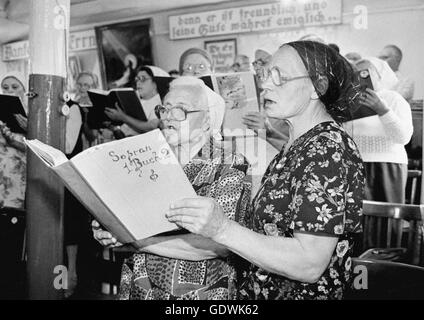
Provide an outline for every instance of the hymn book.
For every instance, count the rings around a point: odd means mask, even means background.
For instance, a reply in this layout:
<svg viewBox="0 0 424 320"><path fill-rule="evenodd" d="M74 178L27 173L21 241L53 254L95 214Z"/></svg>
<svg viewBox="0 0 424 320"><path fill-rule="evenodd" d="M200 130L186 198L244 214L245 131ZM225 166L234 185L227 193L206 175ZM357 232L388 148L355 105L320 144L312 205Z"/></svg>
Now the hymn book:
<svg viewBox="0 0 424 320"><path fill-rule="evenodd" d="M128 115L138 120L147 121L147 118L136 92L131 88L118 88L107 91L96 89L92 89L88 91L88 95L93 105L93 107L89 109L88 118L88 123L91 128L96 129L104 127L104 122L110 122L110 120L105 113L105 108L116 108L116 104Z"/></svg>
<svg viewBox="0 0 424 320"><path fill-rule="evenodd" d="M243 116L250 112L259 112L259 95L254 73L250 72L236 72L234 73L216 73L212 75L200 77L204 82L208 86L224 99L226 107L223 124L223 136L254 136L255 134L252 130L248 129L243 123Z"/></svg>
<svg viewBox="0 0 424 320"><path fill-rule="evenodd" d="M0 94L0 121L4 122L11 131L15 133L26 133L25 129L22 129L15 117L17 115L21 115L27 117L23 106L20 98L16 96Z"/></svg>
<svg viewBox="0 0 424 320"><path fill-rule="evenodd" d="M49 167L59 176L66 186L74 195L92 214L98 221L122 243L129 243L162 233L177 230L177 226L166 219L165 215L171 203L179 199L197 197L195 192L176 157L159 129L147 133L95 146L85 150L69 160L62 152L37 140L25 140L28 147Z"/></svg>

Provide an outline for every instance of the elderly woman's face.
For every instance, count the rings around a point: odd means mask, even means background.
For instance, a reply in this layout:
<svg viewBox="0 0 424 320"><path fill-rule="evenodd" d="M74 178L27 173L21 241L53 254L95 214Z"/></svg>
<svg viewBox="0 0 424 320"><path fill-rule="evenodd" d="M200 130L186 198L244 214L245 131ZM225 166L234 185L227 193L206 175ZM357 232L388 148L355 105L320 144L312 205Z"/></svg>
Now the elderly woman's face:
<svg viewBox="0 0 424 320"><path fill-rule="evenodd" d="M149 98L153 96L157 93L157 90L156 85L151 76L145 71L141 71L137 74L136 79L136 88L141 98L145 98L145 99Z"/></svg>
<svg viewBox="0 0 424 320"><path fill-rule="evenodd" d="M191 54L186 57L184 62L183 65L183 76L194 76L199 77L211 74L212 73L211 66L210 62L203 56L200 54Z"/></svg>
<svg viewBox="0 0 424 320"><path fill-rule="evenodd" d="M274 55L270 63L267 67L267 71L274 69L272 74L266 72L265 74L269 75L263 83L262 86L265 92L264 96L265 100L264 108L268 116L272 118L287 119L302 113L309 104L314 89L311 81L300 57L293 48L287 46L278 50Z"/></svg>
<svg viewBox="0 0 424 320"><path fill-rule="evenodd" d="M9 78L6 78L2 81L1 86L3 94L12 95L17 96L23 99L25 92L23 85L16 78L12 77L7 77Z"/></svg>
<svg viewBox="0 0 424 320"><path fill-rule="evenodd" d="M83 75L79 77L77 81L77 89L79 94L83 97L87 96L87 91L94 88L94 80L91 76L87 75Z"/></svg>
<svg viewBox="0 0 424 320"><path fill-rule="evenodd" d="M206 120L207 111L208 111L206 106L194 106L191 101L196 100L189 96L195 93L177 89L173 89L168 93L164 99L163 107L166 108L167 112L161 116L163 132L167 140L170 145L178 145L190 142L198 134ZM184 115L180 120L176 118L176 114ZM173 111L172 108L179 109ZM186 120L181 120L184 116ZM188 112L184 114L183 110Z"/></svg>

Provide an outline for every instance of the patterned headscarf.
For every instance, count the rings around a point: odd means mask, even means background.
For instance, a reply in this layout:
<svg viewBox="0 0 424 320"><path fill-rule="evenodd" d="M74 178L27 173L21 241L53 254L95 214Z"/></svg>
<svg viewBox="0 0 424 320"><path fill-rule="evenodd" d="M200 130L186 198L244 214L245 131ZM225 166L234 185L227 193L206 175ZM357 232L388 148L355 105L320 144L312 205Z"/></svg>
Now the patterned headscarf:
<svg viewBox="0 0 424 320"><path fill-rule="evenodd" d="M352 67L346 59L328 46L322 43L311 41L295 41L283 45L287 45L295 49L301 58L310 77L320 99L326 107L328 113L338 122L343 122L351 119L351 115L357 104L357 99L360 95L359 84ZM328 88L324 94L318 91L318 81L325 76L328 80Z"/></svg>

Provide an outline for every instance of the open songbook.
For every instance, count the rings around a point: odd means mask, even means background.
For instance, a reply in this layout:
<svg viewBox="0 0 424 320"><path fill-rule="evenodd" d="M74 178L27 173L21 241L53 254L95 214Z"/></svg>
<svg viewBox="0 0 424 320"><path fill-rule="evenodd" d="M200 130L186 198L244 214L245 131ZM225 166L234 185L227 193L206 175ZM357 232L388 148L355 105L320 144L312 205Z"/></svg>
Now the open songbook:
<svg viewBox="0 0 424 320"><path fill-rule="evenodd" d="M108 91L97 89L92 89L88 91L88 95L93 105L89 110L88 117L88 123L91 128L100 128L104 127L104 122L110 122L111 120L105 115L105 108L115 108L116 104L128 115L139 120L147 121L147 118L136 92L131 88L116 88Z"/></svg>
<svg viewBox="0 0 424 320"><path fill-rule="evenodd" d="M197 196L178 161L159 129L144 134L115 141L92 147L78 154L69 160L62 152L37 140L25 140L28 147L49 167L60 177L68 188L74 195L93 215L96 219L122 243L128 243L143 239L157 234L178 229L176 225L168 221L165 216L171 203L179 199Z"/></svg>

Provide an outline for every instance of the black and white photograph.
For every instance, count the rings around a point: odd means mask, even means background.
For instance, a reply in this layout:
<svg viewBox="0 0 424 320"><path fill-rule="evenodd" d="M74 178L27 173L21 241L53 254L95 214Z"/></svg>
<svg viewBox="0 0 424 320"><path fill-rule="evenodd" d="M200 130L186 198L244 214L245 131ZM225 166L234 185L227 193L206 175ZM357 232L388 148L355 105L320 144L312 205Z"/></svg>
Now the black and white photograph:
<svg viewBox="0 0 424 320"><path fill-rule="evenodd" d="M424 300L424 184L423 180L424 0L0 0L0 301L113 301L144 300L143 311L153 314L152 319L241 317L272 318L287 306L287 301L297 300L295 309L321 313L303 306L302 300L335 300L346 311L345 301Z"/></svg>

